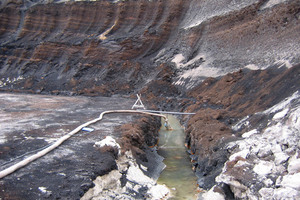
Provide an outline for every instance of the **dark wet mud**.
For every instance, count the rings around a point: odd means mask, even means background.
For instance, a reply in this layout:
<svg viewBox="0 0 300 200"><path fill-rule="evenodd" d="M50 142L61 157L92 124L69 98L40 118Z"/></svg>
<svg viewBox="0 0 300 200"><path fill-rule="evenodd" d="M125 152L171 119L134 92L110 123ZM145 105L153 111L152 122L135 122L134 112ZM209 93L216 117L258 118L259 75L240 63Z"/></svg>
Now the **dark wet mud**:
<svg viewBox="0 0 300 200"><path fill-rule="evenodd" d="M110 135L117 139L121 137L121 132L115 132L113 128L132 121L133 119L132 115L114 114L105 116L102 122L91 125L90 128L96 129L92 132L81 131L65 142L59 147L43 157L33 162L27 166L0 180L0 196L4 199L42 199L46 198L55 199L78 199L86 190L92 186L92 180L116 168L115 155L110 152L102 152L93 146L95 142L102 140L105 136ZM101 112L108 109L129 109L135 101L131 99L121 98L109 98L101 97L97 98L77 97L67 97L36 95L31 95L0 93L1 108L0 113L1 117L0 126L0 169L2 170L34 153L36 150L48 145L75 128L79 125L85 122L98 117Z"/></svg>

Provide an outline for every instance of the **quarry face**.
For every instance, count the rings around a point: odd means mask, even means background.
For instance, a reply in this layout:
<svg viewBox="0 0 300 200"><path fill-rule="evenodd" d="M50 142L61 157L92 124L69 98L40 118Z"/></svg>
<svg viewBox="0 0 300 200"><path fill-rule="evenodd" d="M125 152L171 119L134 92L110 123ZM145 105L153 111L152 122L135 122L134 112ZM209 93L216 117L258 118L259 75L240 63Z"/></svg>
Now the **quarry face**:
<svg viewBox="0 0 300 200"><path fill-rule="evenodd" d="M250 0L246 2L234 0L174 0L78 1L56 0L5 0L0 2L0 116L0 151L1 171L6 162L47 145L62 135L106 110L132 108L137 93L141 94L143 102L149 109L197 113L180 117L181 123L185 128L185 141L200 188L204 191L198 195L200 199L299 199L299 146L300 32L300 2L296 0ZM142 187L137 183L124 193L124 171L137 166L147 175L141 166L147 165L151 168L158 158L150 158L149 148L157 143L160 121L157 117L120 115L114 114L107 121L97 124L93 133L81 132L52 153L0 180L0 199L25 199L63 198L80 199L88 189L92 188L97 176L115 177L115 197L142 199L152 197L146 194L150 188ZM121 146L121 158L117 156L114 149L108 148L100 150L92 146L96 141L101 140L112 135ZM140 188L132 193L133 187ZM148 172L149 178L155 174ZM124 155L129 161L125 164Z"/></svg>

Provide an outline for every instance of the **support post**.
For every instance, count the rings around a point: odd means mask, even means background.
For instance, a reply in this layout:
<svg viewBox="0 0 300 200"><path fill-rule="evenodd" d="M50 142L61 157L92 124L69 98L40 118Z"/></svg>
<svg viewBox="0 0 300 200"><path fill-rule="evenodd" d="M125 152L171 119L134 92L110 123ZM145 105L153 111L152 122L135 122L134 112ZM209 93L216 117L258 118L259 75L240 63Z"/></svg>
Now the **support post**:
<svg viewBox="0 0 300 200"><path fill-rule="evenodd" d="M144 105L141 100L141 95L137 94L136 97L137 95L137 99L135 103L132 107L132 109L139 108L143 109L144 111L146 109Z"/></svg>

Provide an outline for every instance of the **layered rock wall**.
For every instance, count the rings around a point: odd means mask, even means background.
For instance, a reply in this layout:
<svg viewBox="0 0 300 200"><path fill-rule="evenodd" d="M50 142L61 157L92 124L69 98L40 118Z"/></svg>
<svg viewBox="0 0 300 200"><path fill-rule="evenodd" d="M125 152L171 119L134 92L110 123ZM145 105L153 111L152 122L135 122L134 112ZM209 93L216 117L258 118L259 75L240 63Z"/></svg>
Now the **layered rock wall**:
<svg viewBox="0 0 300 200"><path fill-rule="evenodd" d="M264 69L271 65L283 66L290 66L299 63L299 28L300 7L299 2L295 0L275 2L271 1L217 1L209 2L200 0L186 1L182 0L154 1L108 1L47 3L40 1L22 1L14 0L3 2L1 6L0 39L0 76L2 83L0 87L6 90L18 90L36 92L66 93L111 95L117 93L130 93L141 88L147 83L154 78L161 63L173 63L178 70L173 82L178 86L192 88L206 77L217 77L241 68L258 69ZM10 81L15 79L19 81Z"/></svg>
<svg viewBox="0 0 300 200"><path fill-rule="evenodd" d="M178 25L185 7L185 1L130 1L115 3L109 1L65 3L59 4L39 4L25 9L22 4L9 4L1 10L1 34L0 38L1 46L1 77L5 78L25 77L27 81L16 82L14 86L8 83L11 89L31 90L35 92L48 91L67 91L79 93L89 93L94 92L98 94L127 92L131 92L154 73L156 67L148 65L141 67L140 59L156 53L168 40L172 32ZM111 84L112 80L115 85Z"/></svg>
<svg viewBox="0 0 300 200"><path fill-rule="evenodd" d="M216 11L211 13L211 15L200 15L197 23L186 27L189 20L196 21L191 15L186 15L182 25L181 34L181 48L176 51L177 55L169 59L175 62L177 67L183 71L179 74L177 84L192 87L198 82L203 80L206 77L216 77L245 68L254 69L264 69L271 65L285 65L290 66L299 63L299 42L298 38L299 26L299 2L295 1L265 8L266 1L256 1L247 5L240 3L231 8L229 4L236 1L218 1L218 4L210 4L211 2L204 4L199 3L199 9L204 11L208 9ZM224 11L216 12L221 8L229 11ZM194 12L197 13L196 7Z"/></svg>

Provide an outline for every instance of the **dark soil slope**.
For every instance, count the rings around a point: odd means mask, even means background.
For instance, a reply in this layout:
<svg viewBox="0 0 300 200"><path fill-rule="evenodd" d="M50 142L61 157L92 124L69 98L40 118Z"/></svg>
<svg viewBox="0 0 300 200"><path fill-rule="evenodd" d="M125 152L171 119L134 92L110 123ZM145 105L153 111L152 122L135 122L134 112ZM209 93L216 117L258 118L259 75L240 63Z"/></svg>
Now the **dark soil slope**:
<svg viewBox="0 0 300 200"><path fill-rule="evenodd" d="M213 1L209 3L201 0L186 1L182 0L153 1L143 0L135 1L131 0L114 3L108 0L91 2L42 3L45 1L24 1L12 0L3 2L0 6L0 86L3 90L24 91L39 93L99 95L126 94L138 91L151 81L156 79L157 74L162 70L161 63L172 64L176 69L176 74L169 80L184 90L188 87L193 87L207 77L218 77L245 67L258 69L267 67L271 65L293 65L299 63L300 1L290 1L274 6L267 6L269 1L250 1L246 3L238 3L222 1Z"/></svg>

